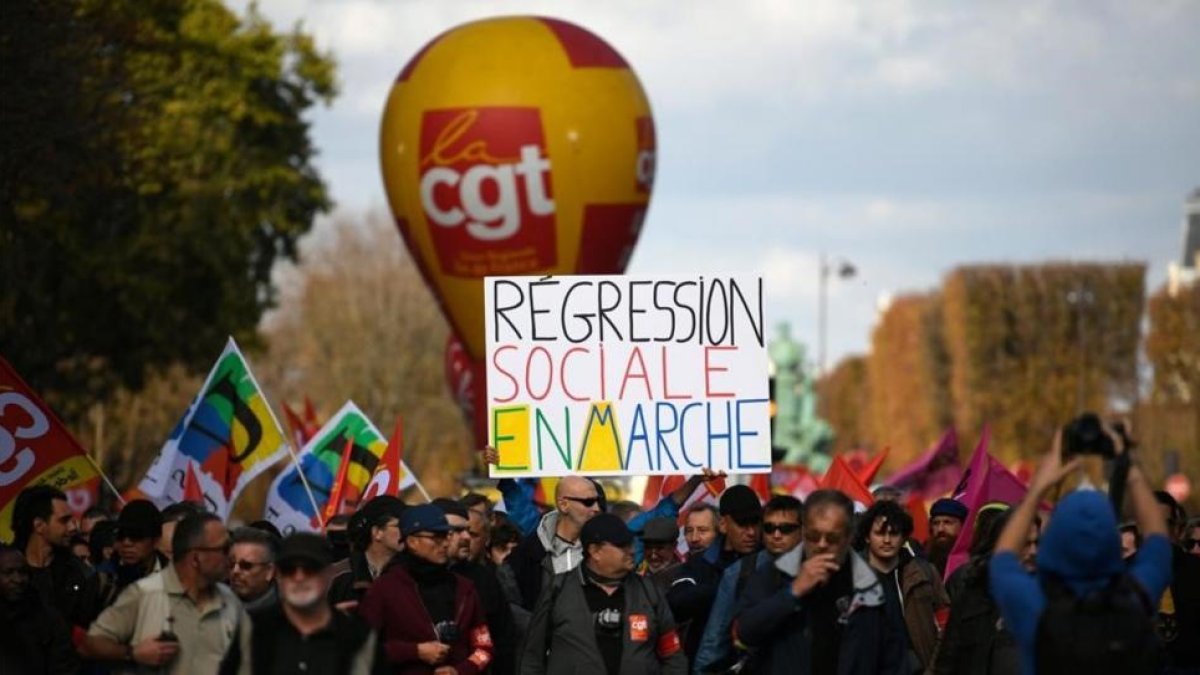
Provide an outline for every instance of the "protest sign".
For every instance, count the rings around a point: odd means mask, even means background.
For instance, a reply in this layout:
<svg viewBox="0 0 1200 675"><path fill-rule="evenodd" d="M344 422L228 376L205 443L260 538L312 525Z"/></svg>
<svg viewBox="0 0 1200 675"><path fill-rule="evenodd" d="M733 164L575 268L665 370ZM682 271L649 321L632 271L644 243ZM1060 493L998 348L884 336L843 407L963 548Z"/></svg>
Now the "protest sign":
<svg viewBox="0 0 1200 675"><path fill-rule="evenodd" d="M12 512L17 495L27 487L45 484L64 490L97 485L100 474L83 449L57 418L52 411L28 386L5 359L0 356L0 541L10 541L13 534L11 530Z"/></svg>
<svg viewBox="0 0 1200 675"><path fill-rule="evenodd" d="M485 300L488 435L499 454L499 464L491 468L491 476L638 475L693 473L704 467L735 473L769 473L771 464L767 353L765 348L762 279L755 277L702 277L566 276L558 277L487 277L484 287Z"/></svg>

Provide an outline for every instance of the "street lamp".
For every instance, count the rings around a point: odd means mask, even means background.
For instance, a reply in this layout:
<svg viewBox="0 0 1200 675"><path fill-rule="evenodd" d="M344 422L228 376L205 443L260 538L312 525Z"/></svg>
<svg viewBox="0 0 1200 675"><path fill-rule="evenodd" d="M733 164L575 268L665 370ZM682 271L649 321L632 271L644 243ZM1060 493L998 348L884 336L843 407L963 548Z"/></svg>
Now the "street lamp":
<svg viewBox="0 0 1200 675"><path fill-rule="evenodd" d="M829 278L835 271L839 279L849 279L855 276L857 271L854 265L845 259L839 258L832 264L823 252L820 257L819 284L818 349L818 376L824 376L826 372L827 318L827 305L828 283Z"/></svg>

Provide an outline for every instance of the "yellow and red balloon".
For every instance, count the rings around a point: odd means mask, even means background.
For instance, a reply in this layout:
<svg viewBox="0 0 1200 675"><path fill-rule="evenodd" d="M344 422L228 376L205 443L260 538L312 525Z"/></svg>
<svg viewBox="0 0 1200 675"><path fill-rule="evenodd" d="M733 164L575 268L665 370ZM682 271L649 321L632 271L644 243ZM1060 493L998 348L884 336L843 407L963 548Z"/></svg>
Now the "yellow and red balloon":
<svg viewBox="0 0 1200 675"><path fill-rule="evenodd" d="M447 346L447 378L460 403L476 402L470 412L479 435L485 387L480 360L484 354L483 277L491 275L607 274L623 272L640 233L654 181L656 138L649 102L633 70L613 48L595 34L566 21L537 17L503 17L468 23L449 30L425 45L404 67L392 87L383 116L380 147L383 176L390 205L403 238L457 335Z"/></svg>

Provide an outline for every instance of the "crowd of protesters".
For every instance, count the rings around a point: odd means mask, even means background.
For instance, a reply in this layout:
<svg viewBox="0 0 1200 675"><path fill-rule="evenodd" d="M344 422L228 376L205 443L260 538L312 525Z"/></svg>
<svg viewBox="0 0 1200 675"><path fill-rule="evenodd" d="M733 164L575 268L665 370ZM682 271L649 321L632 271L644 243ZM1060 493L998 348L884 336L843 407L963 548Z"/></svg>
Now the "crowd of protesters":
<svg viewBox="0 0 1200 675"><path fill-rule="evenodd" d="M972 515L964 504L946 497L930 505L928 539L914 539L914 519L894 490L879 490L868 508L836 490L821 489L801 499L779 494L764 502L745 485L732 485L716 498L681 508L711 473L698 474L647 512L628 502L608 503L602 486L587 477L563 477L549 506L541 509L522 483L501 480L504 510L479 494L415 505L384 495L329 523L325 532L283 535L266 520L229 530L221 519L188 502L160 510L146 500L129 501L114 515L93 508L76 521L62 492L46 485L25 489L12 508L13 543L0 543L0 673L292 674L311 673L551 674L732 673L871 674L1200 673L1200 526L1166 492L1153 492L1129 452L1110 496L1093 490L1054 494L1078 460L1065 461L1056 444L1042 462L1020 504L989 504ZM960 539L970 558L947 576L948 559Z"/></svg>

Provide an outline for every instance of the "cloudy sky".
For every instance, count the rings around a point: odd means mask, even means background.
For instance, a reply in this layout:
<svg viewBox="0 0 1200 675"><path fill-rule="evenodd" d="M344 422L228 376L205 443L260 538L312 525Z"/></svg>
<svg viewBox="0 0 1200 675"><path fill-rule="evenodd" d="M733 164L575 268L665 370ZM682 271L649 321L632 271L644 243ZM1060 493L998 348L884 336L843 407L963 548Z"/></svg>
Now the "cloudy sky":
<svg viewBox="0 0 1200 675"><path fill-rule="evenodd" d="M1180 256L1183 199L1200 181L1200 3L1190 0L943 2L819 0L508 2L325 0L262 0L259 9L280 28L299 20L339 62L342 94L333 106L313 115L320 167L341 209L386 208L377 155L379 120L390 84L403 64L439 32L465 21L503 14L545 14L580 24L606 39L631 62L651 100L658 133L658 171L650 215L629 270L636 272L758 272L767 276L773 318L790 320L800 338L815 346L819 255L850 260L859 276L830 286L830 366L840 355L866 350L880 297L935 287L950 268L963 263L1133 259L1148 262L1151 287L1163 282L1166 263Z"/></svg>

